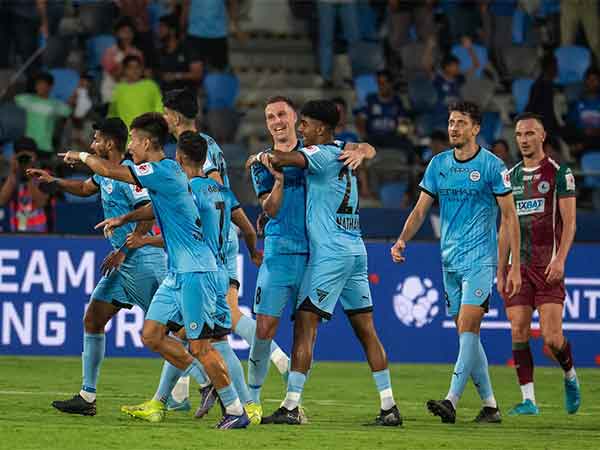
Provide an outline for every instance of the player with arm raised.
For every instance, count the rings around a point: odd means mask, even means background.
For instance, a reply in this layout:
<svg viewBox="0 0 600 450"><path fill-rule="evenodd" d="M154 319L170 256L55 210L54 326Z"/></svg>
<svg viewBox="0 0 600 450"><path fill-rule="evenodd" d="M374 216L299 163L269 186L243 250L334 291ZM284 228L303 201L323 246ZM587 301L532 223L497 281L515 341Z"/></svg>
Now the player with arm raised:
<svg viewBox="0 0 600 450"><path fill-rule="evenodd" d="M145 246L136 250L127 250L124 245L127 233L145 234L150 230L152 223L142 221L117 230L109 238L113 251L105 260L102 269L102 277L91 295L91 301L86 309L84 320L84 337L82 358L83 378L81 391L71 399L63 401L53 401L52 406L65 413L88 415L96 415L96 390L101 364L104 358L105 346L105 338L104 329L109 320L122 308L130 309L133 305L137 305L146 313L155 292L166 274L166 260L164 252L159 249ZM37 169L30 169L29 174L58 189L75 195L84 197L100 192L105 219L121 215L148 204L150 200L146 190L126 183L95 175L84 181L54 178L44 171ZM126 149L128 132L126 126L120 118L104 119L94 126L94 137L90 147L97 156L116 165L126 165L132 162L124 159Z"/></svg>
<svg viewBox="0 0 600 450"><path fill-rule="evenodd" d="M474 421L484 423L501 421L501 416L493 392L488 369L487 358L479 336L482 317L488 310L498 254L496 222L498 206L501 212L500 234L508 236L510 249L519 249L519 230L507 171L501 160L475 142L480 129L481 114L477 105L469 102L460 102L449 106L448 134L453 148L436 155L429 164L419 186L421 190L416 206L410 214L397 241L390 251L394 262L404 262L406 244L416 233L425 219L428 211L435 199L439 200L441 223L441 254L447 311L455 320L459 336L459 354L454 368L449 392L444 400L427 402L428 409L445 423L455 423L457 405L469 378L472 378L484 405ZM513 297L520 289L519 259L517 255L506 281L506 296Z"/></svg>
<svg viewBox="0 0 600 450"><path fill-rule="evenodd" d="M564 269L566 258L575 236L576 222L575 178L567 166L558 164L544 153L543 144L546 136L541 116L530 113L525 113L516 118L515 137L523 160L509 171L521 233L521 244L520 253L522 286L519 294L511 298L504 296L506 311L511 324L513 356L523 400L510 411L508 415L539 415L535 399L533 379L534 364L529 344L529 334L534 310L538 310L541 333L544 341L564 371L565 407L569 414L575 414L579 408L581 400L579 383L575 371L570 343L564 337L562 327L563 306L565 298ZM508 245L500 245L500 263L498 267L498 286L503 285L509 257ZM506 243L506 236L500 236L502 242Z"/></svg>
<svg viewBox="0 0 600 450"><path fill-rule="evenodd" d="M260 163L278 170L288 165L306 170L306 223L308 235L310 256L298 294L295 315L293 353L286 397L281 407L270 416L263 418L263 423L288 424L300 424L299 402L312 360L313 346L320 321L330 319L339 299L366 354L381 401L381 410L375 424L394 426L403 423L393 397L386 354L375 331L372 314L373 305L368 280L366 251L361 235L358 212L358 199L357 180L352 169L341 160L343 143L334 142L333 133L339 119L337 108L333 102L326 100L308 101L302 109L299 130L303 136L306 147L294 152L273 151L259 154Z"/></svg>
<svg viewBox="0 0 600 450"><path fill-rule="evenodd" d="M218 392L225 407L225 415L216 427L224 429L246 427L249 422L230 379L226 366L220 354L211 346L210 339L214 333L216 306L219 287L219 280L215 258L206 242L203 226L189 189L189 181L178 163L165 157L163 147L168 135L168 126L161 114L147 113L135 118L131 125L129 150L136 165L132 167L118 166L87 153L69 152L65 155L65 162L70 163L81 161L97 174L148 189L152 203L151 207L144 207L126 215L104 221L100 224L109 231L132 220L156 218L161 230L168 258L169 273L155 294L145 319L142 340L149 349L158 353L183 372L183 376L190 375L200 383L206 382L199 365L203 367ZM189 353L180 341L168 335L168 330L178 331L183 323L189 344ZM162 412L157 415L157 420L161 420L164 413L164 402ZM152 401L162 402L167 400L156 398Z"/></svg>

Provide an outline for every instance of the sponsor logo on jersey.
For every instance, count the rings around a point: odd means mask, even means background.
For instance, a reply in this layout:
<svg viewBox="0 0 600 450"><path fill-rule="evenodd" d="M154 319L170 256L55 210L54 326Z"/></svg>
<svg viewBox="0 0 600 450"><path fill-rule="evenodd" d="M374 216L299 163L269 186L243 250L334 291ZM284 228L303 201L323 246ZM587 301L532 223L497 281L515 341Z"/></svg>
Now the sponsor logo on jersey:
<svg viewBox="0 0 600 450"><path fill-rule="evenodd" d="M501 174L504 186L507 188L511 188L511 183L509 171L506 169L501 172Z"/></svg>
<svg viewBox="0 0 600 450"><path fill-rule="evenodd" d="M519 200L516 202L517 214L520 216L527 215L544 212L545 208L545 198L539 198L537 199L531 199Z"/></svg>
<svg viewBox="0 0 600 450"><path fill-rule="evenodd" d="M469 176L470 180L474 182L478 182L481 178L481 175L479 171L475 170L474 170L470 172Z"/></svg>
<svg viewBox="0 0 600 450"><path fill-rule="evenodd" d="M144 197L148 195L146 189L136 185L130 185L133 195L134 198L139 198Z"/></svg>
<svg viewBox="0 0 600 450"><path fill-rule="evenodd" d="M313 146L305 147L304 149L304 153L310 156L320 151L320 149L318 146L312 145Z"/></svg>
<svg viewBox="0 0 600 450"><path fill-rule="evenodd" d="M479 288L475 290L474 294L478 297L482 297L483 293L482 289Z"/></svg>
<svg viewBox="0 0 600 450"><path fill-rule="evenodd" d="M144 176L153 173L153 169L151 165L146 163L142 163L142 164L135 166L137 175L142 176Z"/></svg>
<svg viewBox="0 0 600 450"><path fill-rule="evenodd" d="M412 326L420 328L431 323L439 312L440 309L437 303L439 299L439 292L434 286L430 279L417 276L408 276L403 282L398 284L396 294L393 299L394 312L399 320L406 326Z"/></svg>
<svg viewBox="0 0 600 450"><path fill-rule="evenodd" d="M550 183L547 181L541 181L538 185L538 190L541 194L545 194L549 192L550 188Z"/></svg>

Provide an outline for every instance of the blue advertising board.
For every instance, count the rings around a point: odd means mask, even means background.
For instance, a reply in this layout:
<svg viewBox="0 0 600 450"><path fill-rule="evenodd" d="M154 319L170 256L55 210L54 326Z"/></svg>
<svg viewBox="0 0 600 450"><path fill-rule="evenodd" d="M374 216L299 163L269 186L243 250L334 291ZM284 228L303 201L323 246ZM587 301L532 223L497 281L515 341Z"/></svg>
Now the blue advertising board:
<svg viewBox="0 0 600 450"><path fill-rule="evenodd" d="M0 236L0 354L29 355L80 355L82 348L82 321L85 308L99 275L100 264L110 249L106 240L97 237L17 236ZM406 264L394 265L389 255L389 243L367 243L371 286L375 307L375 323L390 360L396 362L443 363L455 361L457 349L456 331L451 318L446 317L438 242L414 242L408 246ZM564 330L573 346L577 366L595 366L600 360L600 244L575 244L569 256L566 271L567 296L564 311ZM320 327L315 354L317 360L363 361L364 356L343 312L339 308L331 321ZM135 308L129 311L123 310L107 325L107 356L152 356L143 346L140 336L144 318L141 310ZM511 357L510 327L501 301L495 293L490 310L483 323L481 335L491 363L506 364ZM254 292L257 271L241 244L242 253L238 254L238 270L241 282L240 301L243 311L249 314ZM291 345L292 326L289 305L277 336L278 343L289 353ZM536 363L552 364L543 354L538 322L534 315L533 341ZM236 336L231 336L231 343L243 359L247 357L248 345Z"/></svg>

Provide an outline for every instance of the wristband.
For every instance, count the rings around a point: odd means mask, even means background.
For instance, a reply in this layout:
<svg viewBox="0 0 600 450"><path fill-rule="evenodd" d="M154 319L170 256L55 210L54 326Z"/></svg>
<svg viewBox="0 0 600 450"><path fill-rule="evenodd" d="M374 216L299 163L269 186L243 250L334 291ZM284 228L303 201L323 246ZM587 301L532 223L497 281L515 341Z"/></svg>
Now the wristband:
<svg viewBox="0 0 600 450"><path fill-rule="evenodd" d="M79 158L85 165L87 158L91 155L88 152L80 152L79 154Z"/></svg>
<svg viewBox="0 0 600 450"><path fill-rule="evenodd" d="M262 150L261 152L259 152L256 156L256 161L262 164L261 158L264 153Z"/></svg>

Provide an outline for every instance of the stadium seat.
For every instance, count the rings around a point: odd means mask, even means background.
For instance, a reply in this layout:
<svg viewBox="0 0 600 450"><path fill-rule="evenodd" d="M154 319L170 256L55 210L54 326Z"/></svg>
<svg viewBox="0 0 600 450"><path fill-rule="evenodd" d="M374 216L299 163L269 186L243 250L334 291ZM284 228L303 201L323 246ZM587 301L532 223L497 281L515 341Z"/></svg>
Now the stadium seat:
<svg viewBox="0 0 600 450"><path fill-rule="evenodd" d="M402 182L392 182L384 184L380 188L379 193L380 199L384 208L400 208L403 197L407 190L407 184Z"/></svg>
<svg viewBox="0 0 600 450"><path fill-rule="evenodd" d="M360 75L354 78L354 87L357 99L357 106L362 106L365 104L367 96L372 93L376 93L378 91L378 87L376 75L372 73Z"/></svg>
<svg viewBox="0 0 600 450"><path fill-rule="evenodd" d="M520 78L514 80L512 84L512 94L515 106L515 112L518 114L524 112L528 102L531 88L534 83L534 79L524 78Z"/></svg>
<svg viewBox="0 0 600 450"><path fill-rule="evenodd" d="M586 70L590 67L591 61L591 53L587 48L578 46L564 46L556 49L554 53L558 63L558 84L565 85L583 81Z"/></svg>
<svg viewBox="0 0 600 450"><path fill-rule="evenodd" d="M408 96L412 109L416 112L428 112L434 108L438 101L438 94L430 79L423 77L418 77L408 82Z"/></svg>
<svg viewBox="0 0 600 450"><path fill-rule="evenodd" d="M8 160L9 159L13 156L14 152L14 144L12 141L8 141L3 144L2 149L2 154L4 158Z"/></svg>
<svg viewBox="0 0 600 450"><path fill-rule="evenodd" d="M598 173L595 175L584 175L584 186L589 188L596 189L600 189L600 148L599 150L585 153L581 159L581 168L584 173L589 172L593 172Z"/></svg>
<svg viewBox="0 0 600 450"><path fill-rule="evenodd" d="M494 141L498 139L502 133L503 125L499 112L484 112L482 116L482 120L481 129L479 136L480 144L490 148Z"/></svg>
<svg viewBox="0 0 600 450"><path fill-rule="evenodd" d="M385 68L385 62L382 50L382 46L378 43L374 42L369 42L361 41L349 49L349 55L352 67L352 75L355 77L365 74L369 74Z"/></svg>
<svg viewBox="0 0 600 450"><path fill-rule="evenodd" d="M102 57L106 49L116 44L116 40L114 36L105 34L106 35L98 35L89 39L87 42L87 67L98 74L102 72L101 65Z"/></svg>
<svg viewBox="0 0 600 450"><path fill-rule="evenodd" d="M23 136L25 132L26 122L26 114L24 110L11 101L11 102L0 103L0 141L13 141Z"/></svg>
<svg viewBox="0 0 600 450"><path fill-rule="evenodd" d="M51 97L67 103L79 85L80 77L76 71L66 68L56 68L49 71L54 78L54 84L50 93Z"/></svg>
<svg viewBox="0 0 600 450"><path fill-rule="evenodd" d="M483 78L480 79L476 78L468 78L461 88L461 96L463 100L473 102L479 105L484 111L493 99L495 91L495 84L493 81Z"/></svg>
<svg viewBox="0 0 600 450"><path fill-rule="evenodd" d="M569 84L564 87L564 94L566 98L567 103L570 104L579 100L584 92L584 82L574 83Z"/></svg>
<svg viewBox="0 0 600 450"><path fill-rule="evenodd" d="M534 47L518 46L509 46L501 50L501 58L504 69L511 78L533 78L537 75L538 61L538 56L537 51Z"/></svg>
<svg viewBox="0 0 600 450"><path fill-rule="evenodd" d="M424 74L423 61L423 55L425 51L426 44L418 42L403 45L400 50L400 56L402 63L402 68L405 79L409 81L414 79Z"/></svg>
<svg viewBox="0 0 600 450"><path fill-rule="evenodd" d="M219 72L209 72L205 77L203 82L206 95L206 102L205 107L207 110L218 109L235 109L235 104L239 94L239 81L235 75L231 73Z"/></svg>
<svg viewBox="0 0 600 450"><path fill-rule="evenodd" d="M64 192L64 196L67 203L96 203L99 199L99 193L94 194L88 197L82 197L76 196L67 192ZM76 180L85 180L89 178L89 176L78 174L76 175L69 176L65 179Z"/></svg>
<svg viewBox="0 0 600 450"><path fill-rule="evenodd" d="M455 57L459 59L459 63L461 72L465 73L471 69L472 65L472 60L467 50L461 45L453 45L451 52ZM473 44L473 48L479 61L479 67L474 74L476 78L481 78L484 69L488 63L489 59L488 56L488 52L486 48L477 44Z"/></svg>

